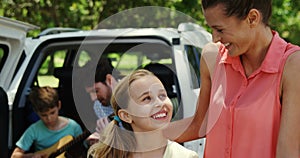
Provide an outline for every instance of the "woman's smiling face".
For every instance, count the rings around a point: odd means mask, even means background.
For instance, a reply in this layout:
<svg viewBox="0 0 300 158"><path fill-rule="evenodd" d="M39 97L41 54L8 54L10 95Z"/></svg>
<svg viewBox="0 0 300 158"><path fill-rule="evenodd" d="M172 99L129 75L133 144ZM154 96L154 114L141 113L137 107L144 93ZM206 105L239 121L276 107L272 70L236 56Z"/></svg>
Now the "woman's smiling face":
<svg viewBox="0 0 300 158"><path fill-rule="evenodd" d="M130 97L128 106L126 110L128 111L129 115L131 115L132 121L131 125L135 132L143 132L155 130L164 127L170 123L172 117L172 113L173 107L171 102L167 95L166 91L162 83L157 77L153 76L147 75L132 82L129 88L129 95Z"/></svg>
<svg viewBox="0 0 300 158"><path fill-rule="evenodd" d="M218 5L208 8L204 11L204 15L208 25L211 27L212 31L213 41L216 42L220 42L224 44L228 50L228 53L232 56L237 56L242 54L248 51L254 39L254 29L251 29L251 28L248 21L248 16L244 19L240 19L235 16L231 16L229 17L225 15L224 8L222 4L218 4Z"/></svg>

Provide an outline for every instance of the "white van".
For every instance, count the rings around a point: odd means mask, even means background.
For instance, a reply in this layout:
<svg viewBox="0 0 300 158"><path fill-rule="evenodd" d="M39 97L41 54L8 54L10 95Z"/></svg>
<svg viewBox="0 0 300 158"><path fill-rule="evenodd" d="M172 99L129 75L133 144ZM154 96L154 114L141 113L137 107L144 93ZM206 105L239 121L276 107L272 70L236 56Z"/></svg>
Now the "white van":
<svg viewBox="0 0 300 158"><path fill-rule="evenodd" d="M16 142L27 127L37 119L32 110L29 102L27 96L32 87L49 85L55 88L59 93L62 103L62 115L72 118L80 123L83 128L93 129L89 124L91 118L86 117L92 114L84 104L83 99L85 92L78 88L83 84L93 80L94 68L87 72L79 71L88 64L96 63L101 56L105 56L111 59L113 66L124 75L125 75L138 68L142 68L147 65L152 65L152 71L163 80L169 96L171 98L175 108L174 120L192 116L195 110L197 98L200 86L200 82L199 78L200 74L199 70L201 50L205 44L211 41L211 35L200 26L193 23L180 23L177 28L138 28L104 29L85 31L75 29L57 28L46 30L36 37L26 37L27 32L39 28L36 26L13 20L4 17L0 17L0 95L1 99L0 110L0 125L1 129L0 142L1 147L0 156L2 158L10 157L10 155L15 146ZM198 152L201 158L203 154L204 140L200 140L184 143L183 145Z"/></svg>

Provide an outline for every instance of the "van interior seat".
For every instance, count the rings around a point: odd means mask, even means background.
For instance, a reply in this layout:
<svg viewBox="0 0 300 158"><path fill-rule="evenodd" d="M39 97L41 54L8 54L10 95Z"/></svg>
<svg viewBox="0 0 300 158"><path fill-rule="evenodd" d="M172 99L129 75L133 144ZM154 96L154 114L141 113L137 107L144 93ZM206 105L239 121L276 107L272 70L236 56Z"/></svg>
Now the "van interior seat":
<svg viewBox="0 0 300 158"><path fill-rule="evenodd" d="M59 98L61 102L61 112L62 116L64 116L70 118L74 120L81 125L81 126L84 130L84 124L83 124L77 111L73 96L72 83L72 72L73 68L71 67L60 67L54 69L54 76L59 79L59 86L57 90L58 90Z"/></svg>

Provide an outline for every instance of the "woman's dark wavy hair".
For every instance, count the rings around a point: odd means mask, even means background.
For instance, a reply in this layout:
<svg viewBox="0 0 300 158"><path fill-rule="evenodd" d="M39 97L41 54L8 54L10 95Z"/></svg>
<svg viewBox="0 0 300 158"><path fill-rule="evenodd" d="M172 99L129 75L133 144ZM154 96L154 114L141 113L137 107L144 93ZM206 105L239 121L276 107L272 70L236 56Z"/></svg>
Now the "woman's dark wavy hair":
<svg viewBox="0 0 300 158"><path fill-rule="evenodd" d="M207 8L214 7L219 4L224 5L224 7L225 15L229 17L230 16L235 16L240 19L242 19L246 18L248 14L251 9L257 9L261 13L263 17L262 22L267 25L269 25L269 18L271 17L272 11L272 0L202 0L202 6L205 11Z"/></svg>

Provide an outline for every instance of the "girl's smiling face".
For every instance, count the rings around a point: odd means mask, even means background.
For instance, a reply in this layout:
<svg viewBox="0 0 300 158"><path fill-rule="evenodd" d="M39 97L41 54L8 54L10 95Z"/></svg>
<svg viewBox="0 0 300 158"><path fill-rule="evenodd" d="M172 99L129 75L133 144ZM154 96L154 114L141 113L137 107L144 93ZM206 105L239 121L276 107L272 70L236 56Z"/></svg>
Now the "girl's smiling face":
<svg viewBox="0 0 300 158"><path fill-rule="evenodd" d="M143 132L155 130L164 127L170 123L172 117L172 113L173 107L171 102L167 95L166 91L162 83L157 77L153 76L147 75L132 82L129 88L129 97L130 97L127 109L126 110L131 118L131 125L135 132Z"/></svg>

